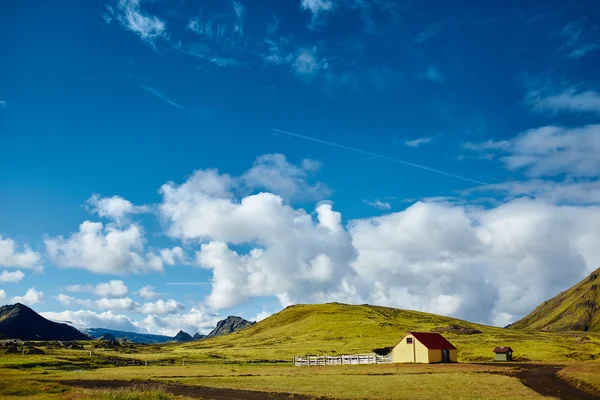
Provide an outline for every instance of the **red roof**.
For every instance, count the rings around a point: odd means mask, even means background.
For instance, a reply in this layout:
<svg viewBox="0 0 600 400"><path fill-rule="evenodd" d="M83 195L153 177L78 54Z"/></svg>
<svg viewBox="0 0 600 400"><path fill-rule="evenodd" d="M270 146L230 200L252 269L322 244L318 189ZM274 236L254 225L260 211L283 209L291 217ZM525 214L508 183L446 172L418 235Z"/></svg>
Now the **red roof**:
<svg viewBox="0 0 600 400"><path fill-rule="evenodd" d="M495 353L505 353L514 351L509 347L507 346L500 346L502 347L497 347L492 351Z"/></svg>
<svg viewBox="0 0 600 400"><path fill-rule="evenodd" d="M440 334L439 333L423 332L408 332L412 335L428 349L455 349L457 348L453 345Z"/></svg>

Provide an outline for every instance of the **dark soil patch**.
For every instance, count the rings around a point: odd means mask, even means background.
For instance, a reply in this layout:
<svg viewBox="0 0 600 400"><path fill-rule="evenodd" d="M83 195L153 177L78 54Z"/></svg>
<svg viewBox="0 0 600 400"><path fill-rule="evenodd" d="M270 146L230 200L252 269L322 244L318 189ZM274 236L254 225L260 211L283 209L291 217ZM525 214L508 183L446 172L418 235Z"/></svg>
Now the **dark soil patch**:
<svg viewBox="0 0 600 400"><path fill-rule="evenodd" d="M60 384L88 389L112 389L131 388L160 389L176 396L184 396L201 399L209 400L261 400L265 399L276 400L325 400L330 399L325 397L313 397L295 394L275 393L241 390L213 388L198 386L192 386L173 384L158 383L151 381L131 381L109 380L71 380L69 381L61 381Z"/></svg>
<svg viewBox="0 0 600 400"><path fill-rule="evenodd" d="M600 400L600 393L592 394L581 390L573 386L556 374L565 366L561 365L539 364L496 363L490 363L485 365L495 366L510 367L510 370L506 372L506 375L517 377L523 384L541 395L558 398L562 400L574 400L578 399L589 400Z"/></svg>

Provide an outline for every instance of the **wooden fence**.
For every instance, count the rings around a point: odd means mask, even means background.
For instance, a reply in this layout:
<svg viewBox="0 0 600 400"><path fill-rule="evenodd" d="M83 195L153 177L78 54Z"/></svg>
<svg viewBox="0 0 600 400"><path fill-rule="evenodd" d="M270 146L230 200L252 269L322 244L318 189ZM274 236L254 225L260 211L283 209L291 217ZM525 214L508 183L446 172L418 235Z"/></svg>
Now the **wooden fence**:
<svg viewBox="0 0 600 400"><path fill-rule="evenodd" d="M315 355L297 356L293 356L293 366L324 366L347 365L372 364L392 364L392 355L381 356L374 353L370 354L362 354L333 356L319 356Z"/></svg>

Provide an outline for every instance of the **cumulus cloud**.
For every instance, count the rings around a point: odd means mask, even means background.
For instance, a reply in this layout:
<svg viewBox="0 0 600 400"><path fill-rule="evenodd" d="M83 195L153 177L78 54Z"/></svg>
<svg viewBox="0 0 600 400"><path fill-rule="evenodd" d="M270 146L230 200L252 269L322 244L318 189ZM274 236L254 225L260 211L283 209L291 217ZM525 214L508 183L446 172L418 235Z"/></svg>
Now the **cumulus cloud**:
<svg viewBox="0 0 600 400"><path fill-rule="evenodd" d="M37 269L41 269L41 255L38 253L32 250L26 245L19 251L19 247L15 241L9 238L4 238L0 235L0 266L7 267L22 268Z"/></svg>
<svg viewBox="0 0 600 400"><path fill-rule="evenodd" d="M46 318L55 321L62 322L66 322L78 327L97 328L101 328L146 333L160 334L169 336L173 336L181 329L191 333L199 332L203 333L207 333L215 327L217 322L223 318L218 315L210 313L205 308L192 308L190 312L163 316L149 315L141 320L136 320L131 317L111 311L97 312L90 310L84 310L72 311L68 310L60 312L44 312L40 314Z"/></svg>
<svg viewBox="0 0 600 400"><path fill-rule="evenodd" d="M11 299L11 303L20 303L28 305L35 305L43 302L44 298L44 292L38 291L34 288L29 288L24 296L16 296Z"/></svg>
<svg viewBox="0 0 600 400"><path fill-rule="evenodd" d="M407 146L417 148L425 144L430 143L435 139L432 137L421 137L423 138L419 138L412 140L405 140L404 143Z"/></svg>
<svg viewBox="0 0 600 400"><path fill-rule="evenodd" d="M220 189L224 185L204 184L201 177L192 176L193 186L189 180L179 185L171 182L161 188L162 200L160 211L170 236L187 241L197 241L196 264L213 272L212 288L205 304L215 309L232 307L251 297L277 296L282 306L300 302L343 301L353 303L371 303L429 311L492 323L503 324L528 312L541 302L574 283L600 264L600 252L595 244L600 238L594 227L600 222L600 207L555 204L547 199L509 199L491 208L481 208L466 204L449 204L446 200L418 202L403 211L352 221L345 228L340 214L327 202L316 206L314 218L303 210L292 208L272 193L261 193L238 198L230 191ZM231 177L208 174L209 182L229 182Z"/></svg>
<svg viewBox="0 0 600 400"><path fill-rule="evenodd" d="M301 166L297 166L288 162L285 156L281 154L267 154L257 158L252 168L247 171L241 176L241 180L245 186L252 189L257 188L265 189L273 193L281 195L284 199L303 200L321 200L330 194L331 190L325 185L319 182L313 184L309 182L309 176L320 168L320 163L313 160L306 159L302 161Z"/></svg>
<svg viewBox="0 0 600 400"><path fill-rule="evenodd" d="M92 292L95 288L91 285L84 285L77 284L73 285L68 285L65 289L70 292L78 293L83 292Z"/></svg>
<svg viewBox="0 0 600 400"><path fill-rule="evenodd" d="M203 185L193 175L194 185L187 181L180 185L169 183L161 188L163 199L160 209L162 217L166 221L169 235L180 239L205 241L196 255L198 264L204 268L214 270L213 290L207 301L214 308L224 308L236 304L249 296L302 291L304 286L325 290L324 282L338 278L339 272L355 256L349 237L341 225L341 216L327 204L320 204L316 209L317 223L303 210L296 210L285 204L282 198L270 193L261 193L245 197L238 202L226 191L226 197L215 197L211 185ZM254 249L247 254L239 254L230 248L228 244L252 244ZM209 174L209 180L214 181L215 177Z"/></svg>
<svg viewBox="0 0 600 400"><path fill-rule="evenodd" d="M114 224L104 225L98 222L85 221L80 226L78 232L74 233L68 238L61 237L49 238L44 241L50 259L59 267L84 269L94 273L122 275L130 273L137 273L163 270L163 263L161 257L151 252L144 255L144 247L145 241L141 227L133 224L123 228Z"/></svg>
<svg viewBox="0 0 600 400"><path fill-rule="evenodd" d="M145 314L161 315L168 314L175 314L179 311L185 308L184 305L172 299L166 301L160 300L155 301L157 302L149 302L145 303L141 306L140 311Z"/></svg>
<svg viewBox="0 0 600 400"><path fill-rule="evenodd" d="M10 272L5 270L0 273L0 283L17 283L21 281L24 277L25 275L23 272L19 271Z"/></svg>
<svg viewBox="0 0 600 400"><path fill-rule="evenodd" d="M94 304L91 300L85 299L80 299L70 296L62 294L59 294L55 297L57 301L59 301L63 306L67 307L71 307L77 305L88 307L90 307Z"/></svg>
<svg viewBox="0 0 600 400"><path fill-rule="evenodd" d="M93 194L86 202L89 210L97 214L101 217L109 218L118 221L122 221L127 216L131 214L143 213L149 211L148 207L144 206L136 206L129 201L119 196L105 197L101 197L97 194Z"/></svg>
<svg viewBox="0 0 600 400"><path fill-rule="evenodd" d="M139 307L139 303L137 303L130 298L126 297L122 298L103 298L95 301L94 303L96 307L101 309L113 311L134 311Z"/></svg>
<svg viewBox="0 0 600 400"><path fill-rule="evenodd" d="M160 294L154 291L155 287L150 285L149 285L142 287L136 294L143 299L148 300L154 299L160 296Z"/></svg>
<svg viewBox="0 0 600 400"><path fill-rule="evenodd" d="M529 130L510 140L497 142L490 141L479 144L468 144L464 146L472 150L486 150L497 149L509 154L500 158L510 170L523 170L527 175L535 177L544 176L552 176L566 173L574 176L589 177L596 177L600 171L600 144L600 125L588 125L583 127L573 128L547 126Z"/></svg>
<svg viewBox="0 0 600 400"><path fill-rule="evenodd" d="M117 20L122 27L137 34L143 40L152 44L156 39L167 37L167 32L166 23L158 17L147 14L141 11L140 4L140 0L119 0L115 10L110 5L107 9L110 15L106 16L105 19L108 23L113 18Z"/></svg>
<svg viewBox="0 0 600 400"><path fill-rule="evenodd" d="M101 297L118 298L127 296L129 292L128 288L123 281L119 280L111 280L111 281L103 283L98 284L94 289L95 294Z"/></svg>
<svg viewBox="0 0 600 400"><path fill-rule="evenodd" d="M527 103L531 106L533 110L541 112L543 111L560 112L600 113L600 93L589 90L584 91L578 90L575 86L560 92L553 92L546 90L533 90L528 92L526 99Z"/></svg>
<svg viewBox="0 0 600 400"><path fill-rule="evenodd" d="M76 326L80 326L90 328L102 328L118 330L139 332L148 333L152 333L143 328L127 316L116 314L111 311L99 313L88 310L71 311L67 310L60 312L45 312L39 313L44 317L53 321L70 323Z"/></svg>
<svg viewBox="0 0 600 400"><path fill-rule="evenodd" d="M7 298L6 293L5 291L0 289L0 302L4 302L6 299Z"/></svg>

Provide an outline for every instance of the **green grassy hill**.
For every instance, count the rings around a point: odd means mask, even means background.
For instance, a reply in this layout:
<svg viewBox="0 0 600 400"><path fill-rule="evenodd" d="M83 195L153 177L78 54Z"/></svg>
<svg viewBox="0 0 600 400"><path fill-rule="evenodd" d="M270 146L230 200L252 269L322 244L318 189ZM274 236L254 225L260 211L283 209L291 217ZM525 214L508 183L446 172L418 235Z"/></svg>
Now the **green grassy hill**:
<svg viewBox="0 0 600 400"><path fill-rule="evenodd" d="M554 333L492 327L422 312L366 305L351 305L330 303L324 304L291 306L253 326L232 334L188 343L156 346L156 358L171 357L207 361L289 361L293 355L318 354L333 355L371 352L377 349L395 346L408 331L429 331L435 328L443 328L453 324L466 328L472 328L482 331L478 334L443 333L459 350L459 361L484 361L493 359L492 349L497 346L511 346L515 351L515 355L522 360L585 360L599 358L600 335L585 333Z"/></svg>
<svg viewBox="0 0 600 400"><path fill-rule="evenodd" d="M585 279L575 286L538 306L531 314L511 325L510 328L521 329L527 328L548 331L581 331L600 332L600 269L597 269Z"/></svg>

